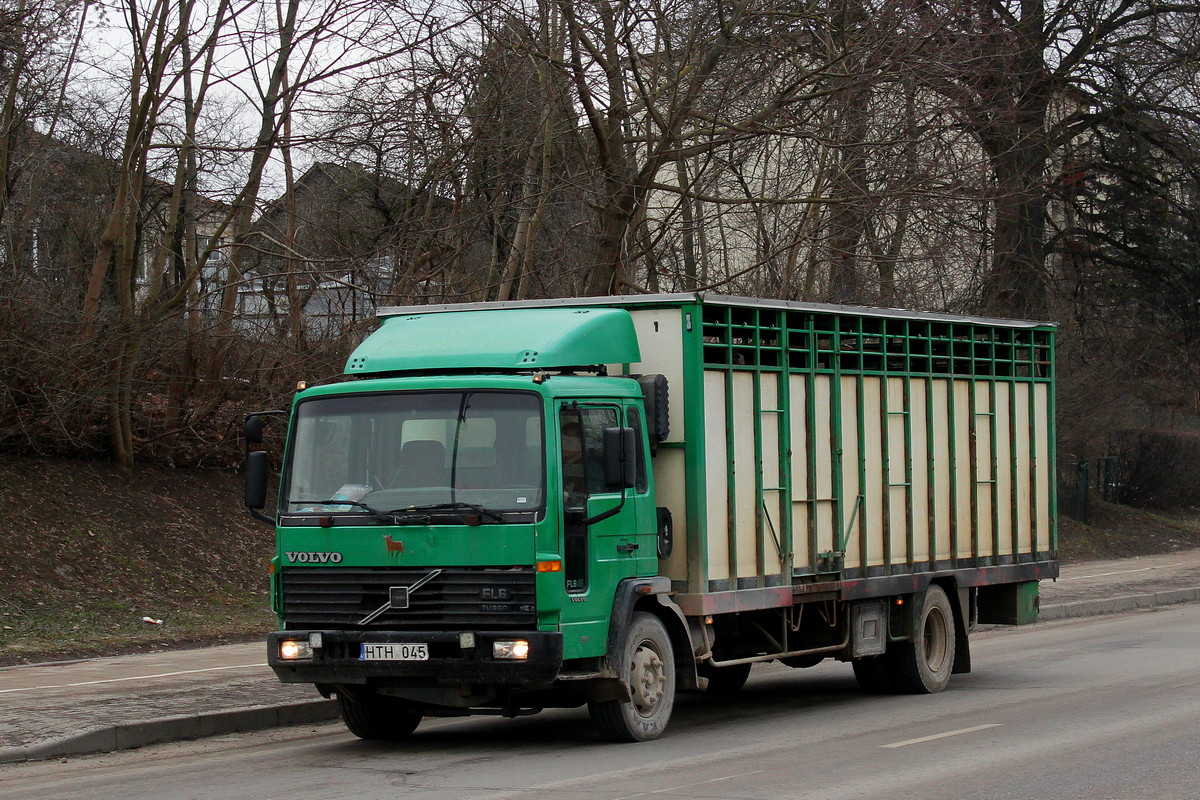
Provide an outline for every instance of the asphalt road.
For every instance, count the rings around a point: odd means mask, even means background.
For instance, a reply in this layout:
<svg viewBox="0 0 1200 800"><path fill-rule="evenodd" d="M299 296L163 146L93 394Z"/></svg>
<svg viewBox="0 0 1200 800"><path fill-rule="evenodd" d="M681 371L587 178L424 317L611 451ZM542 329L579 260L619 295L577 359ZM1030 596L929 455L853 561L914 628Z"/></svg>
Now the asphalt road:
<svg viewBox="0 0 1200 800"><path fill-rule="evenodd" d="M428 720L406 744L360 743L336 723L156 746L121 753L0 767L0 798L274 800L404 798L435 800L478 798L757 800L872 798L1159 800L1200 797L1200 604L984 632L973 637L974 673L955 677L950 690L934 697L860 695L848 666L829 662L807 671L773 665L757 670L736 700L682 697L667 735L655 743L612 745L598 742L583 710L556 711L521 719Z"/></svg>

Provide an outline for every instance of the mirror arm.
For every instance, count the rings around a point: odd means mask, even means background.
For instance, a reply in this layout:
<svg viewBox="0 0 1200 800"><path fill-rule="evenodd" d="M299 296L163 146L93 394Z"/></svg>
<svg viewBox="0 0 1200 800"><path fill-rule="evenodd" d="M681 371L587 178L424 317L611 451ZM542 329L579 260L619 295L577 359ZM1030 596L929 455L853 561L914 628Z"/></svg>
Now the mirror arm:
<svg viewBox="0 0 1200 800"><path fill-rule="evenodd" d="M620 500L617 506L600 513L592 517L582 520L581 524L585 526L590 526L617 514L621 511L626 501L626 490L622 488Z"/></svg>

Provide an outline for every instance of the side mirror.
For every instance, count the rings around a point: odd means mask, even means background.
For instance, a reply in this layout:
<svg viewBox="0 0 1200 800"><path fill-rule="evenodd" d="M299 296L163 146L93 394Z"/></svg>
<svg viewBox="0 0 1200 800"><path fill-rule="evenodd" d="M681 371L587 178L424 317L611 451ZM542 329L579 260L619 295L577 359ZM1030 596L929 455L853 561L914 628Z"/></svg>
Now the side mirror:
<svg viewBox="0 0 1200 800"><path fill-rule="evenodd" d="M271 518L261 513L266 504L266 497L269 474L269 454L265 451L252 451L247 454L244 464L245 468L245 481L244 494L245 504L250 510L252 515L257 519L275 522Z"/></svg>
<svg viewBox="0 0 1200 800"><path fill-rule="evenodd" d="M636 486L636 454L634 429L629 427L612 427L604 429L604 474L606 486L610 488L627 489Z"/></svg>
<svg viewBox="0 0 1200 800"><path fill-rule="evenodd" d="M247 447L247 451L249 452L251 445L261 444L264 440L262 418L257 414L250 414L245 420L243 432Z"/></svg>

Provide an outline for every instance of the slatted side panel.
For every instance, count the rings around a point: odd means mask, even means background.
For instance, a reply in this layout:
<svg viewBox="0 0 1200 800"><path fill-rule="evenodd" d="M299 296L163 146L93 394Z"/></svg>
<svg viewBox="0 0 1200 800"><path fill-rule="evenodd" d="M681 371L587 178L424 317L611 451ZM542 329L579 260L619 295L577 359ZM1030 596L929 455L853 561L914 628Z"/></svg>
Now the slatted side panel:
<svg viewBox="0 0 1200 800"><path fill-rule="evenodd" d="M771 585L776 580L851 570L868 575L1029 560L1053 549L1052 438L1053 331L985 324L973 321L897 319L749 307L704 307L701 345L704 429L691 434L704 447L703 562L703 592Z"/></svg>

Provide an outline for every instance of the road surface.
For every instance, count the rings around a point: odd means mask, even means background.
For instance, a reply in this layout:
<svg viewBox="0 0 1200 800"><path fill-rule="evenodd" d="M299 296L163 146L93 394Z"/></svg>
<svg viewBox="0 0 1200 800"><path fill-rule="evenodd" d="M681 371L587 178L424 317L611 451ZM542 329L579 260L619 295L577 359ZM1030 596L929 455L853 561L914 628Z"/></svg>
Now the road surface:
<svg viewBox="0 0 1200 800"><path fill-rule="evenodd" d="M953 678L950 690L935 696L867 696L857 690L849 665L828 662L810 670L794 670L776 664L755 669L745 690L734 700L683 695L666 736L657 742L627 745L602 744L591 729L584 709L549 712L516 720L486 718L427 720L408 743L361 743L335 723L152 747L122 753L0 767L0 798L207 800L420 798L424 800L543 798L554 800L759 800L873 798L981 800L1156 800L1200 797L1200 604L1144 612L980 632L972 640L975 672Z"/></svg>

